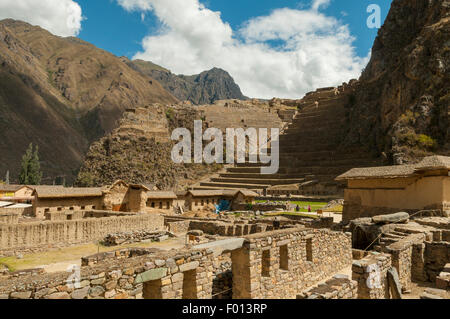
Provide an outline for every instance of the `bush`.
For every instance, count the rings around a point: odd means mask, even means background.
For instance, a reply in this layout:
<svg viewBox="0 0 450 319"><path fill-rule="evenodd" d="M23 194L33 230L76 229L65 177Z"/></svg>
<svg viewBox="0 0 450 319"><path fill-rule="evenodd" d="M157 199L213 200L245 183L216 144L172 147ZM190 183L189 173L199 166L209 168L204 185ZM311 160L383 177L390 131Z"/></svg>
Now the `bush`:
<svg viewBox="0 0 450 319"><path fill-rule="evenodd" d="M437 146L437 144L436 140L435 140L429 136L422 134L420 134L417 139L417 141L420 147L424 149L434 150Z"/></svg>

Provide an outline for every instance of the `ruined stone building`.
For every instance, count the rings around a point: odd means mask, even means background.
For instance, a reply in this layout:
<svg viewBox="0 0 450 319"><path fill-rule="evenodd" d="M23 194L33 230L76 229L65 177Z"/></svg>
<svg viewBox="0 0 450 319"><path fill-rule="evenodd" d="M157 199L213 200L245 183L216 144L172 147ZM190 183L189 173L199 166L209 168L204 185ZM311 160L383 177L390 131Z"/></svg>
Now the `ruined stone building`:
<svg viewBox="0 0 450 319"><path fill-rule="evenodd" d="M146 207L145 211L150 212L159 212L172 213L174 208L174 202L177 198L176 194L171 191L164 191L166 192L158 191L150 191L146 193Z"/></svg>
<svg viewBox="0 0 450 319"><path fill-rule="evenodd" d="M99 209L102 205L103 193L101 188L74 188L52 187L45 187L47 188L37 189L33 192L34 196L33 206L34 210L34 216L38 218L44 218L45 214L54 211L60 211L67 210L71 211L88 209L92 210Z"/></svg>
<svg viewBox="0 0 450 319"><path fill-rule="evenodd" d="M21 201L28 201L32 199L32 195L33 189L31 186L21 185L12 185L0 184L0 200L5 200L18 202Z"/></svg>
<svg viewBox="0 0 450 319"><path fill-rule="evenodd" d="M189 190L185 196L185 206L187 210L192 211L215 210L215 205L219 204L222 199L230 203L230 208L235 209L237 205L242 204L246 205L249 204L253 204L258 194L252 191L248 190Z"/></svg>

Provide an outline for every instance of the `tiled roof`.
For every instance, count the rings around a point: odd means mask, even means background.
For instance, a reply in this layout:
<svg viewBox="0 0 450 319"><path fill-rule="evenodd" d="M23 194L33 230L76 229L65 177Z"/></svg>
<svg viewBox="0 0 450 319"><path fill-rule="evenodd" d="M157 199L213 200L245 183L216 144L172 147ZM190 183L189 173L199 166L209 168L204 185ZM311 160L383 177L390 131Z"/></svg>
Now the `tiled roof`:
<svg viewBox="0 0 450 319"><path fill-rule="evenodd" d="M147 198L152 199L176 199L177 197L175 193L171 191L150 191L145 194L147 194Z"/></svg>
<svg viewBox="0 0 450 319"><path fill-rule="evenodd" d="M195 197L206 197L223 196L235 197L240 191L245 196L251 197L255 197L259 196L258 194L250 190L245 189L237 190L229 190L223 189L225 190L190 190L189 193L190 193Z"/></svg>
<svg viewBox="0 0 450 319"><path fill-rule="evenodd" d="M15 192L19 190L24 187L28 187L24 185L14 185L0 184L0 191L9 192Z"/></svg>
<svg viewBox="0 0 450 319"><path fill-rule="evenodd" d="M60 198L83 197L99 197L103 195L102 188L96 187L98 188L75 188L53 187L40 187L35 190L38 198Z"/></svg>

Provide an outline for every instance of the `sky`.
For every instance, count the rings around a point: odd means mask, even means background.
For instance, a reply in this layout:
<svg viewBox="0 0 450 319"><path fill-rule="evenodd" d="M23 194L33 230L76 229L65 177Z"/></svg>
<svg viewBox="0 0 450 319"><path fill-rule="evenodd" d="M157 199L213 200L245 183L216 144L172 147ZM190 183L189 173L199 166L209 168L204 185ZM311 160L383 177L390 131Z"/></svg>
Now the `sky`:
<svg viewBox="0 0 450 319"><path fill-rule="evenodd" d="M262 98L300 98L306 93L319 87L334 86L358 77L370 58L370 50L379 29L368 27L367 18L373 18L374 11L367 12L369 5L376 4L380 10L380 23L384 21L393 0L147 0L0 0L0 19L7 18L19 19L44 28L57 35L64 36L76 36L116 55L147 60L163 66L176 74L196 74L214 67L218 67L228 71L247 96Z"/></svg>

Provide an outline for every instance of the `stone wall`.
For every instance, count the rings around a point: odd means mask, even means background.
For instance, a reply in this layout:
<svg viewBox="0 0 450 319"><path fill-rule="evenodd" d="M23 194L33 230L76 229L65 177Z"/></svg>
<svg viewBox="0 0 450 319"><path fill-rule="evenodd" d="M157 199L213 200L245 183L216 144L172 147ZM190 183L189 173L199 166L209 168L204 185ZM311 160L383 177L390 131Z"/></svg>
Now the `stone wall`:
<svg viewBox="0 0 450 319"><path fill-rule="evenodd" d="M0 212L0 225L1 223L8 224L17 224L19 220L19 215L14 213L4 212Z"/></svg>
<svg viewBox="0 0 450 319"><path fill-rule="evenodd" d="M27 276L0 281L0 299L115 299L179 299L183 298L196 299L210 299L212 295L213 279L213 262L215 258L212 253L206 251L181 251L170 253L148 254L141 257L109 259L95 265L81 268L79 284L73 285L68 279L71 274L67 272L62 272L42 275L38 277L34 276Z"/></svg>
<svg viewBox="0 0 450 319"><path fill-rule="evenodd" d="M339 275L339 274L324 283L320 284L316 287L312 288L298 296L297 295L297 299L357 299L357 282L353 280L349 279L347 275Z"/></svg>
<svg viewBox="0 0 450 319"><path fill-rule="evenodd" d="M33 213L33 207L23 207L19 208L0 208L0 215L3 214L15 214L20 217L21 216L31 216Z"/></svg>
<svg viewBox="0 0 450 319"><path fill-rule="evenodd" d="M169 231L176 234L181 234L186 233L189 231L189 227L190 221L175 221L173 222L165 222L165 224L168 228Z"/></svg>
<svg viewBox="0 0 450 319"><path fill-rule="evenodd" d="M43 198L40 199L36 198L33 204L34 215L39 218L43 219L46 212L66 211L73 211L90 210L103 209L103 203L102 196L95 197L68 198L53 199L49 199Z"/></svg>
<svg viewBox="0 0 450 319"><path fill-rule="evenodd" d="M351 242L348 234L326 230L317 230L289 229L262 234L250 235L243 239L229 239L187 249L167 251L144 249L130 249L104 253L84 258L78 276L76 271L34 275L10 276L0 282L0 299L143 299L177 299L248 298L294 298L306 290L351 264ZM264 250L273 253L269 261L270 267L268 277L261 278L261 266L268 264L261 259ZM278 262L280 256L287 260Z"/></svg>
<svg viewBox="0 0 450 319"><path fill-rule="evenodd" d="M189 225L189 230L202 230L205 234L224 236L244 236L250 234L265 232L267 228L267 225L262 223L258 224L239 223L219 222L217 221L213 222L201 221L196 221L192 220Z"/></svg>
<svg viewBox="0 0 450 319"><path fill-rule="evenodd" d="M352 261L351 235L340 232L335 232L328 230L298 229L288 229L246 236L243 247L232 252L233 284L233 298L238 299L256 298L269 299L293 299L303 291L350 265ZM239 281L235 278L239 274Z"/></svg>
<svg viewBox="0 0 450 319"><path fill-rule="evenodd" d="M352 279L357 281L358 289L358 299L390 299L390 295L387 275L387 271L391 268L391 255L387 254L382 254L371 252L371 254L360 260L353 262L352 269ZM376 268L379 270L379 280L378 284L373 282L369 283L370 280L368 280L371 275L371 271Z"/></svg>
<svg viewBox="0 0 450 319"><path fill-rule="evenodd" d="M424 242L426 238L425 234L421 233L411 235L392 244L386 247L386 252L390 253L391 255L392 266L395 267L398 273L403 292L410 291L411 287L413 268L413 246L416 244L420 244ZM418 270L413 271L418 273ZM421 266L417 265L416 267Z"/></svg>
<svg viewBox="0 0 450 319"><path fill-rule="evenodd" d="M429 281L434 282L436 281L436 278L445 266L446 264L450 262L450 242L426 242L425 245L424 259L425 261L425 271Z"/></svg>
<svg viewBox="0 0 450 319"><path fill-rule="evenodd" d="M165 216L165 226L172 227L179 232L186 232L190 230L201 230L206 234L224 236L243 236L256 233L264 232L268 229L268 225L263 220L259 223L233 222L224 220L193 218L187 218L175 216ZM182 224L173 224L179 222ZM169 230L176 233L176 231Z"/></svg>
<svg viewBox="0 0 450 319"><path fill-rule="evenodd" d="M85 243L103 239L109 233L137 230L160 230L164 228L164 220L162 216L158 215L150 215L141 214L133 216L98 218L92 218L70 221L52 222L54 221L33 222L11 225L0 225L0 254L14 254L18 252L23 252L38 251L45 248L56 247Z"/></svg>

